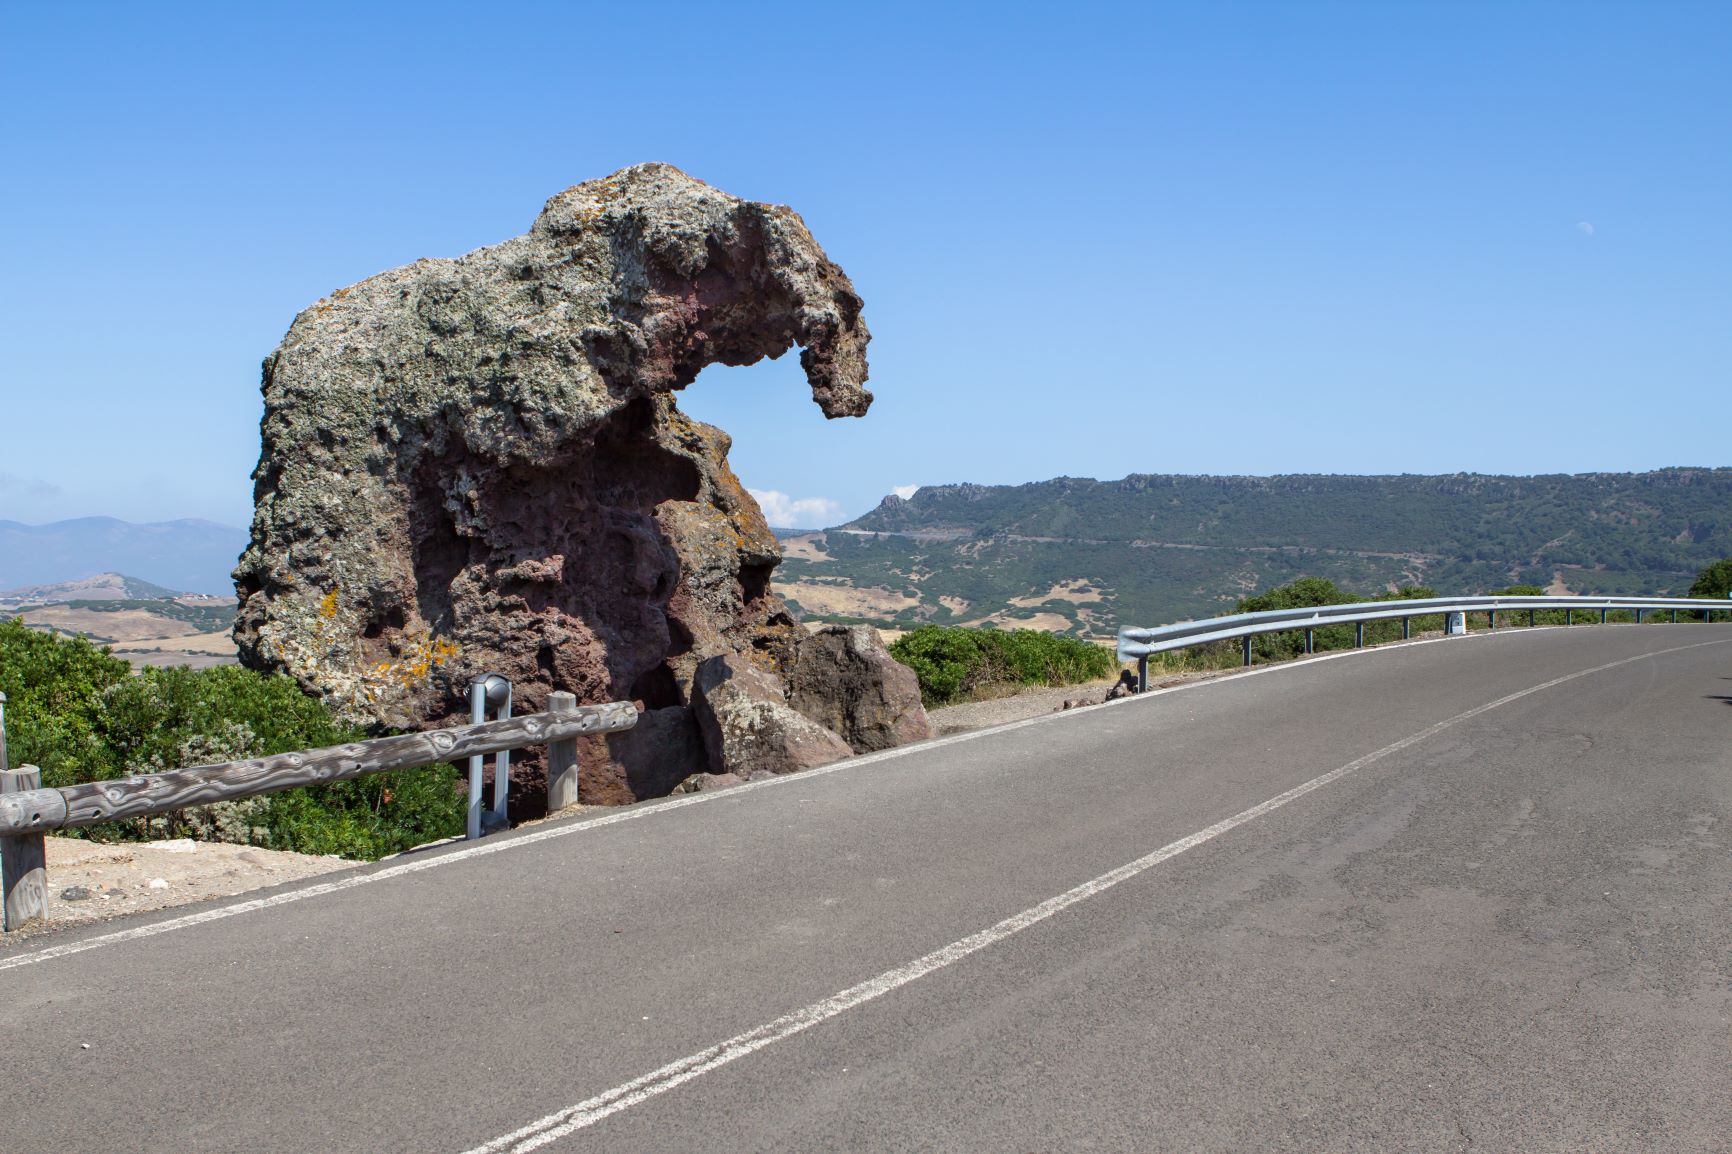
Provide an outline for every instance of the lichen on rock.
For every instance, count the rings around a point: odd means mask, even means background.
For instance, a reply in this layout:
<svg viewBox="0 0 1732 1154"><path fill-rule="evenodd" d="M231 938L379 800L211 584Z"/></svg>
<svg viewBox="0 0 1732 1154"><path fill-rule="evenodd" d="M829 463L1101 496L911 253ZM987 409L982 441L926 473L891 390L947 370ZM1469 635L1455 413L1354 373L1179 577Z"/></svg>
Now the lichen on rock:
<svg viewBox="0 0 1732 1154"><path fill-rule="evenodd" d="M234 574L241 600L234 633L245 665L285 670L354 719L380 726L434 725L460 709L458 689L483 669L511 677L519 710L542 708L552 689L570 689L583 702L632 699L648 710L689 710L697 666L721 654L744 654L778 678L791 672L802 630L769 582L781 552L760 511L726 464L727 434L684 416L672 397L709 364L745 365L798 346L814 399L828 417L864 415L870 403L861 298L790 208L737 199L666 165L642 164L551 198L527 234L455 259L417 261L337 291L301 313L262 369L265 406L251 542ZM670 788L682 766L626 770L593 741L580 788L619 801ZM673 715L659 719L668 734L692 732L688 722ZM692 761L690 740L667 743Z"/></svg>

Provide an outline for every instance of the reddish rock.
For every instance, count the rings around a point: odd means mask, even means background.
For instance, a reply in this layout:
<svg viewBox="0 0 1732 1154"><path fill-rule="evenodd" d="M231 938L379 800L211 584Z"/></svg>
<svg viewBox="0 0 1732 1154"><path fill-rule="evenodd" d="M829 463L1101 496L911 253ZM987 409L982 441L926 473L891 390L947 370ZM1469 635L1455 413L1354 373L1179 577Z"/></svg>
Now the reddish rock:
<svg viewBox="0 0 1732 1154"><path fill-rule="evenodd" d="M730 773L745 777L761 772L782 774L823 765L852 756L853 751L842 738L788 706L780 678L754 664L749 657L726 653L706 661L697 669L694 710L714 774Z"/></svg>
<svg viewBox="0 0 1732 1154"><path fill-rule="evenodd" d="M856 753L885 749L928 738L931 733L914 671L893 659L872 626L831 624L801 639L788 677L790 705L805 716L841 736Z"/></svg>
<svg viewBox="0 0 1732 1154"><path fill-rule="evenodd" d="M781 553L759 510L727 466L728 436L681 414L672 397L709 364L745 365L798 346L814 399L828 417L864 415L870 403L860 298L791 209L733 198L666 165L640 165L554 196L526 235L450 260L423 260L336 291L299 315L263 370L264 413L251 542L237 569L236 642L245 665L288 672L350 719L374 725L434 726L465 710L460 691L474 673L497 670L514 680L518 712L541 707L553 689L570 689L583 702L634 699L646 710L647 734L672 734L690 723L664 711L690 708L698 664L715 656L747 654L785 672L802 632L769 582ZM689 766L689 742L677 738L657 765L654 739L593 741L582 771L588 797L625 801L666 792ZM516 801L531 800L539 760L533 753L515 761Z"/></svg>

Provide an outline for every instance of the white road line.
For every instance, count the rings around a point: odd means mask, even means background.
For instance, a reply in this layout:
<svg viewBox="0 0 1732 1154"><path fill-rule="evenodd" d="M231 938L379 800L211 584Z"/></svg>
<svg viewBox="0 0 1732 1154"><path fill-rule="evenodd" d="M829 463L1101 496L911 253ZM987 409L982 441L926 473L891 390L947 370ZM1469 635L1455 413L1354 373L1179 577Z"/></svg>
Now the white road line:
<svg viewBox="0 0 1732 1154"><path fill-rule="evenodd" d="M1536 693L1586 676L1669 653L1725 642L1698 643L1641 654L1555 678L1448 718L1165 846L931 953L551 1114L469 1150L464 1154L526 1154L716 1069L797 1034L979 952L1177 856L1286 805L1379 760L1428 739L1456 725Z"/></svg>
<svg viewBox="0 0 1732 1154"><path fill-rule="evenodd" d="M1504 635L1487 632L1459 637L1441 637L1395 645L1339 651L1147 692L1098 705L1049 714L839 761L830 765L712 792L699 793L638 806L608 815L485 841L468 847L304 887L32 951L0 957L0 972L294 903L602 827L635 820L694 805L736 798L752 791L793 785L834 773L1041 724L1065 720L1103 709L1126 706L1170 694L1267 674L1306 668L1325 661L1379 653L1398 652L1418 646ZM1679 649L1726 642L1705 642ZM1669 648L1646 656L1677 651Z"/></svg>

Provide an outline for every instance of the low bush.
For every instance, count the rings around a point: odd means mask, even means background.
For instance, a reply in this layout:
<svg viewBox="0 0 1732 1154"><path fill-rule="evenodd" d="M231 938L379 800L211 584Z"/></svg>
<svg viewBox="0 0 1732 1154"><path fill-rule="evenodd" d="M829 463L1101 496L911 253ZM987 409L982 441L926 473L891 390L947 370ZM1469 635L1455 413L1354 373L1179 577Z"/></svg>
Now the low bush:
<svg viewBox="0 0 1732 1154"><path fill-rule="evenodd" d="M230 666L198 671L183 668L149 669L132 676L127 664L82 638L68 639L29 629L16 620L0 623L0 691L6 692L10 762L41 766L45 785L57 786L339 744L364 738L364 732L338 724L322 702L303 693L291 678ZM146 818L121 820L74 832L100 841L190 837L370 860L462 831L464 807L451 766L438 765L391 772Z"/></svg>
<svg viewBox="0 0 1732 1154"><path fill-rule="evenodd" d="M923 702L932 707L985 696L996 690L1016 685L1064 686L1111 675L1119 666L1113 651L1075 638L1063 637L1035 630L1002 630L924 625L905 634L889 647L892 657L913 669L919 680Z"/></svg>

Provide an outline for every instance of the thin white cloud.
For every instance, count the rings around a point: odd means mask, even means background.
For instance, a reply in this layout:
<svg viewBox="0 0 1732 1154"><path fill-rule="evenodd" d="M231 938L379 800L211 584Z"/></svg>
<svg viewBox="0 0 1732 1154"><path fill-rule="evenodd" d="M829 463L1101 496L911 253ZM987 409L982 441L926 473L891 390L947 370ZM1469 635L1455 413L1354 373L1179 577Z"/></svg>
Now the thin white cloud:
<svg viewBox="0 0 1732 1154"><path fill-rule="evenodd" d="M1575 227L1584 234L1591 237L1595 234L1595 227L1591 221L1581 220L1576 222Z"/></svg>
<svg viewBox="0 0 1732 1154"><path fill-rule="evenodd" d="M898 497L904 500L911 498L918 490L920 486L911 484L894 487L891 491Z"/></svg>
<svg viewBox="0 0 1732 1154"><path fill-rule="evenodd" d="M781 528L825 528L841 520L841 506L833 500L822 497L792 498L783 492L772 490L748 490L751 496L757 501L770 525Z"/></svg>
<svg viewBox="0 0 1732 1154"><path fill-rule="evenodd" d="M50 498L62 496L64 492L60 486L40 479L24 477L9 473L0 472L0 492L25 492L28 496L38 498Z"/></svg>

